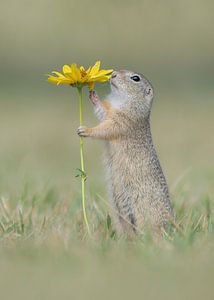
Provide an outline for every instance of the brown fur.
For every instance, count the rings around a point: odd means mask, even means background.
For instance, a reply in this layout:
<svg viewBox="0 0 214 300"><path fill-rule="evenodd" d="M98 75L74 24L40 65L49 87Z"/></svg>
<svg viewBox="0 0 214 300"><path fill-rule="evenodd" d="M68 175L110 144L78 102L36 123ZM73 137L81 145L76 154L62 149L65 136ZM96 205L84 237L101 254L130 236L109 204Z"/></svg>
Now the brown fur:
<svg viewBox="0 0 214 300"><path fill-rule="evenodd" d="M113 94L108 101L101 102L97 95L91 91L90 98L95 108L97 115L101 122L95 128L80 127L77 133L81 136L101 139L106 141L106 158L105 162L107 171L107 178L111 200L112 212L118 231L132 236L134 234L143 232L145 228L151 229L155 232L160 231L164 228L169 220L173 218L173 213L170 202L167 184L158 159L153 143L150 128L150 113L152 105L153 95L153 88L147 79L141 74L137 74L133 72L122 70L123 71L114 72L111 79ZM135 83L132 78L137 75L141 80Z"/></svg>

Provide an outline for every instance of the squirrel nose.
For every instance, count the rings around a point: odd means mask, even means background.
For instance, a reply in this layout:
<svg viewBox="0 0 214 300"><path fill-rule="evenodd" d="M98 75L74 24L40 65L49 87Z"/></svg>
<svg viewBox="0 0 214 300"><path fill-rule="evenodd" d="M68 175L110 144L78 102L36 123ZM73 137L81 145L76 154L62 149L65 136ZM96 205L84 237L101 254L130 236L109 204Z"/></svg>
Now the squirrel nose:
<svg viewBox="0 0 214 300"><path fill-rule="evenodd" d="M114 71L111 76L111 78L115 78L117 75L116 71Z"/></svg>

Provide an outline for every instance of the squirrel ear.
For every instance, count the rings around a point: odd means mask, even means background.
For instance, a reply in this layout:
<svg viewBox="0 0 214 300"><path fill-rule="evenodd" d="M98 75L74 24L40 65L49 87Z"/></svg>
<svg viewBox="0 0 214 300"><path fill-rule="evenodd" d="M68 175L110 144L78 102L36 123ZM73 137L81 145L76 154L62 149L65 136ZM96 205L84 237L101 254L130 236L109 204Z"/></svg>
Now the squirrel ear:
<svg viewBox="0 0 214 300"><path fill-rule="evenodd" d="M152 88L151 87L147 87L145 91L146 95L150 95L152 90Z"/></svg>
<svg viewBox="0 0 214 300"><path fill-rule="evenodd" d="M147 86L145 90L145 94L146 98L151 99L153 98L153 90L151 86Z"/></svg>

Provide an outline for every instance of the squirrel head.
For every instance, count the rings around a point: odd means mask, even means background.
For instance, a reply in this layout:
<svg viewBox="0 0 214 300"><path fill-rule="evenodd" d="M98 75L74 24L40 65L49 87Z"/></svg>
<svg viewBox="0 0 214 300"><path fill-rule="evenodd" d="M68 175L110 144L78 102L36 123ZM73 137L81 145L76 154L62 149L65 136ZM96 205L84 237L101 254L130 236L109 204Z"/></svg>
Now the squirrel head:
<svg viewBox="0 0 214 300"><path fill-rule="evenodd" d="M149 115L151 109L154 92L151 83L147 80L143 74L137 73L132 71L124 70L114 71L111 76L110 82L111 86L111 98L115 99L116 106L125 106L122 104L130 104L131 107L138 109L145 115Z"/></svg>

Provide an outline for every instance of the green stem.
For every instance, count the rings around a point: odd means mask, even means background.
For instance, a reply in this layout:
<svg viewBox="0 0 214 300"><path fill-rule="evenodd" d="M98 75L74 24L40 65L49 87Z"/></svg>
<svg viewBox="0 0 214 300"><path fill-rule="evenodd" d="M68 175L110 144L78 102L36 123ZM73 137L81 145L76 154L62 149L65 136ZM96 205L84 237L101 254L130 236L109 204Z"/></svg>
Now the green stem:
<svg viewBox="0 0 214 300"><path fill-rule="evenodd" d="M80 137L80 153L81 171L81 189L82 205L84 221L89 235L90 235L90 230L86 212L85 199L85 185L86 177L84 165L83 146L83 137ZM78 87L79 101L79 118L80 126L82 126L82 87Z"/></svg>

